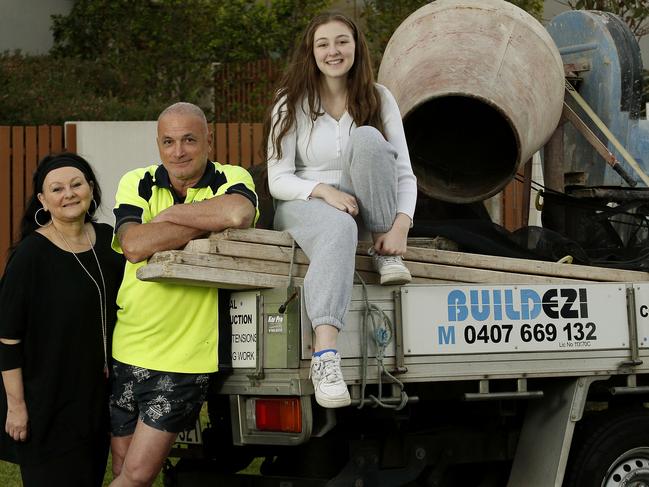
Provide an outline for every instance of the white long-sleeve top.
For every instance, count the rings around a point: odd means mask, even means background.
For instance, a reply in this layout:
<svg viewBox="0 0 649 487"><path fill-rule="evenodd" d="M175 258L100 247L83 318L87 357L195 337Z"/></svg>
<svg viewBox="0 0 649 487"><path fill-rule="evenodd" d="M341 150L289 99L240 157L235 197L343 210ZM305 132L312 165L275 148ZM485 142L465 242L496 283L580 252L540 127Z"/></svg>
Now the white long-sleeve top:
<svg viewBox="0 0 649 487"><path fill-rule="evenodd" d="M346 111L338 121L326 113L318 117L313 123L307 114L308 104L304 101L304 110L298 106L296 110L296 123L281 141L282 156L279 160L274 153L270 136L268 150L268 175L270 192L273 197L280 200L308 199L317 184L324 183L339 187L343 172L342 157L352 132L356 129L356 124ZM395 149L397 153L396 165L398 178L397 201L397 211L413 218L417 196L417 184L412 169L400 112L395 99L388 89L380 84L376 84L381 98L381 112L386 139ZM277 118L279 102L274 108L273 124Z"/></svg>

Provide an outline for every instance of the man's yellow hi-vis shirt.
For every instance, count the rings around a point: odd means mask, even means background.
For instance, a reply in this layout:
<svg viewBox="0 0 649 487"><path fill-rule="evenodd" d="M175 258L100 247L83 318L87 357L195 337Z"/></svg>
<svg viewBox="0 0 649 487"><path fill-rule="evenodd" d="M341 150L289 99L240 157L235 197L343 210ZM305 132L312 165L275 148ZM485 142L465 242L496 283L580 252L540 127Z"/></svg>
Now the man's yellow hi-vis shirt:
<svg viewBox="0 0 649 487"><path fill-rule="evenodd" d="M160 371L188 373L208 373L218 370L218 290L214 288L165 283L140 281L136 277L136 270L148 262L143 261L135 264L127 262L123 280L117 298L118 310L117 321L113 337L112 354L115 359L123 363ZM147 223L164 210L174 205L201 201L225 194L239 194L249 199L256 209L255 222L259 215L253 180L248 172L241 167L208 162L205 172L198 183L188 190L184 200L178 197L171 187L168 174L163 165L155 165L130 171L122 177L117 191L114 212L116 218L115 233L122 224L129 222ZM118 240L114 235L112 246L118 252L123 253Z"/></svg>

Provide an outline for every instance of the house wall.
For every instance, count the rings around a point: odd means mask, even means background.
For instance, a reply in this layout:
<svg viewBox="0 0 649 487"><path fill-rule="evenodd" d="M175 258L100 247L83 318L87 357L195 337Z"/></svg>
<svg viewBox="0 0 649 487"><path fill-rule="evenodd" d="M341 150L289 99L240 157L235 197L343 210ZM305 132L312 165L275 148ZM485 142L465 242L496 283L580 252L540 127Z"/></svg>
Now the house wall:
<svg viewBox="0 0 649 487"><path fill-rule="evenodd" d="M112 210L115 204L115 195L120 178L127 172L133 169L160 163L156 142L156 121L145 122L76 122L77 152L89 161L95 170L98 182L102 190L102 198L103 202L98 214L99 221L114 224Z"/></svg>
<svg viewBox="0 0 649 487"><path fill-rule="evenodd" d="M50 28L52 23L51 15L69 13L73 5L73 0L0 0L0 52L19 50L28 54L46 54L53 45L53 38Z"/></svg>

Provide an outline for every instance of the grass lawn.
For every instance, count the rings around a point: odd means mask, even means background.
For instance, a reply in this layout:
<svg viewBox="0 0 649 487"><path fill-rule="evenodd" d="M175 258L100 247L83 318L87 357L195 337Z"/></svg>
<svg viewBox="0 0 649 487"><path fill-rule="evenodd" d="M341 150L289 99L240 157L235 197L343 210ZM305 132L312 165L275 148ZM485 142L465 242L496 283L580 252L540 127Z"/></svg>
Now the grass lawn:
<svg viewBox="0 0 649 487"><path fill-rule="evenodd" d="M5 487L22 487L19 469L17 465L6 462L0 460L0 486ZM243 472L247 474L259 475L259 468L262 462L261 458L252 461L250 466L246 468ZM110 455L104 479L103 487L108 486L112 479L112 474L110 470ZM163 487L163 483L162 474L160 474L152 486L157 487ZM176 463L173 459L172 463Z"/></svg>
<svg viewBox="0 0 649 487"><path fill-rule="evenodd" d="M5 487L22 487L22 483L18 466L4 461L0 461L0 486ZM104 486L108 486L112 479L112 474L110 470L110 456L109 459L105 477L104 478ZM153 485L156 487L163 487L162 474L160 474Z"/></svg>
<svg viewBox="0 0 649 487"><path fill-rule="evenodd" d="M22 487L19 466L0 460L0 487ZM259 468L263 459L257 459L252 462L250 466L242 471L248 474L259 475ZM109 454L103 486L108 486L112 480L111 463L111 459ZM201 423L204 425L209 423L206 404L204 404L200 414ZM153 487L163 487L163 477L161 473L154 482ZM177 460L172 458L172 463L175 464Z"/></svg>
<svg viewBox="0 0 649 487"><path fill-rule="evenodd" d="M20 474L18 466L10 463L6 462L0 460L0 485L8 487L21 487L21 483Z"/></svg>

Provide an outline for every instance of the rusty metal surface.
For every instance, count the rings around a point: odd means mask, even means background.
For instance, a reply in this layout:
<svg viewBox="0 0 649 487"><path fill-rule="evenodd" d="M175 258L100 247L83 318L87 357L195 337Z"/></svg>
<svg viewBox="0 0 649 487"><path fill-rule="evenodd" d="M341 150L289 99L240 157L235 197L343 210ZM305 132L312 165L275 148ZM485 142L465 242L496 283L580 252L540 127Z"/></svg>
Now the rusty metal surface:
<svg viewBox="0 0 649 487"><path fill-rule="evenodd" d="M592 131L588 126L572 109L569 105L564 103L564 115L583 136L604 160L608 164L622 177L629 186L633 187L638 184L630 173L622 166L613 153L611 153L601 140Z"/></svg>
<svg viewBox="0 0 649 487"><path fill-rule="evenodd" d="M643 113L642 90L642 61L638 42L624 21L612 13L580 10L563 12L548 23L547 29L557 46L565 64L589 64L589 70L576 73L579 77L575 88L619 142L643 169L645 173L649 173L649 122ZM624 185L622 179L609 167L600 163L595 149L583 140L582 136L575 128L568 126L565 131L564 140L565 151L564 162L564 172L582 172L587 176L586 184L590 186L612 185ZM589 119L584 119L595 134L607 144L608 148L618 160L623 161L622 153ZM569 100L573 109L578 108L577 112L583 118L579 105ZM629 172L633 167L622 162Z"/></svg>
<svg viewBox="0 0 649 487"><path fill-rule="evenodd" d="M503 0L438 0L422 7L405 20L395 32L386 49L379 72L379 82L387 86L394 94L403 116L414 168L420 184L420 190L429 196L447 201L464 203L486 199L501 190L515 174L519 165L529 159L551 136L559 121L562 109L564 77L563 66L558 50L541 24L524 11Z"/></svg>

